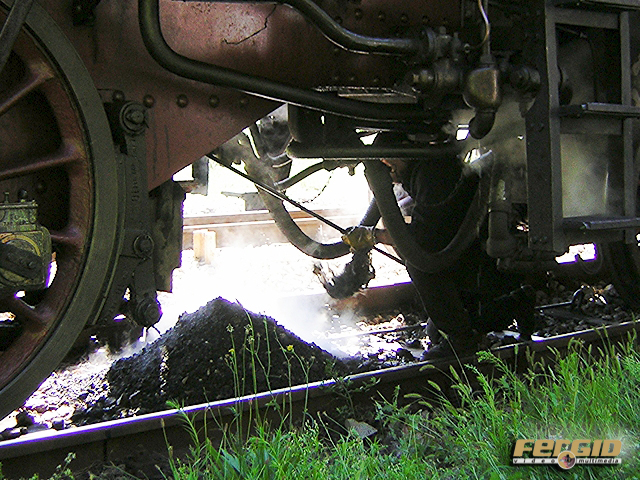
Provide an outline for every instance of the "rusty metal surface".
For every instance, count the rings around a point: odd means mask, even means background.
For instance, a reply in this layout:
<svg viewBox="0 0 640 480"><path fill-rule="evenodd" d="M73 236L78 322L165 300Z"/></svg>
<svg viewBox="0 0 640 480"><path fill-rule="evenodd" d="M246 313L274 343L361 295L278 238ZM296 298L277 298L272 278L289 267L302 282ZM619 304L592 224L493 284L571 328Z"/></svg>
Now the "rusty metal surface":
<svg viewBox="0 0 640 480"><path fill-rule="evenodd" d="M55 260L56 274L48 288L22 296L10 294L0 297L0 311L13 315L24 327L17 338L12 338L0 356L0 416L4 416L24 401L61 360L86 321L98 309L109 279L117 239L119 196L115 159L104 110L90 78L73 49L45 11L37 4L32 7L7 65L0 76L0 164L0 187L9 193L9 200L32 199L38 203L38 221L50 231ZM2 12L8 3L2 0Z"/></svg>
<svg viewBox="0 0 640 480"><path fill-rule="evenodd" d="M72 296L85 254L86 237L91 228L93 209L93 181L90 171L91 155L84 143L87 133L84 129L82 115L77 112L77 106L67 90L65 76L41 49L38 39L26 34L23 29L19 35L13 51L14 55L0 78L3 93L0 99L0 161L0 187L2 192L9 192L9 201L19 201L18 194L21 190L38 204L38 222L45 225L51 232L57 255L57 274L42 300L33 307L14 295L0 297L0 309L11 312L26 325L22 335L0 354L0 389L4 387L21 372L42 346L46 339L57 326L63 312ZM5 11L0 9L0 23L5 21Z"/></svg>
<svg viewBox="0 0 640 480"><path fill-rule="evenodd" d="M74 452L77 457L74 463L76 469L86 468L99 461L116 462L140 450L145 454L166 452L168 444L173 446L174 454L179 455L187 450L190 440L185 429L181 412L175 409L132 418L119 420L57 432L49 431L34 433L0 443L0 457L5 475L10 479L34 474L47 475L62 463L68 452ZM249 412L259 413L262 419L283 420L275 405L284 406L294 423L301 420L304 413L313 417L339 405L342 397L335 395L338 381L330 380L250 396L188 407L181 411L192 418L197 428L206 427L206 432L215 444L221 440L224 430L238 426L239 418L237 412L246 412L240 416L245 421L250 417ZM391 399L398 388L400 400L406 393L420 393L432 399L434 390L428 387L430 381L438 383L443 391L447 391L451 384L450 368L460 369L462 365L475 364L485 375L494 373L490 364L479 364L471 357L433 363L434 367L424 370L425 362L354 375L341 380L342 385L348 384L352 389L352 401L362 404L383 398ZM613 326L554 337L546 340L501 347L492 351L514 369L521 370L527 365L527 355L533 353L535 358L553 358L550 346L562 353L575 340L599 346L623 340L631 333L640 331L640 323L629 322ZM371 385L370 388L355 390L362 385Z"/></svg>
<svg viewBox="0 0 640 480"><path fill-rule="evenodd" d="M139 32L136 3L117 0L99 3L94 26L73 26L67 3L56 0L45 0L44 5L78 50L105 101L117 91L123 92L126 99L150 105L148 143L149 187L153 188L169 178L175 172L196 160L275 108L277 104L226 89L220 89L180 78L161 69L146 52ZM386 57L351 54L336 48L294 10L284 6L240 4L215 4L161 0L161 19L163 31L171 47L188 57L303 87L330 85L392 86L398 64ZM345 2L325 2L321 5L355 31L375 35L405 34L424 24L457 26L460 22L459 2L404 2L399 9L395 0L372 0L353 4Z"/></svg>

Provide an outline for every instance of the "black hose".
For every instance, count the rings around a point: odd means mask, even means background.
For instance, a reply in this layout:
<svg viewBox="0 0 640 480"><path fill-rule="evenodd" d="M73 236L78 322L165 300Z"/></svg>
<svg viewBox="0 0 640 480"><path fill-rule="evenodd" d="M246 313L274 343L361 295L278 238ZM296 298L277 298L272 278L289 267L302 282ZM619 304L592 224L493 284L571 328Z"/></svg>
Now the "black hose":
<svg viewBox="0 0 640 480"><path fill-rule="evenodd" d="M381 217L380 211L377 204L377 203L374 197L370 203L368 208L360 222L359 226L376 226Z"/></svg>
<svg viewBox="0 0 640 480"><path fill-rule="evenodd" d="M350 253L350 247L342 241L328 244L321 243L311 238L303 232L291 217L284 205L283 201L270 194L261 189L258 189L260 196L275 222L290 243L307 255L317 259L335 259ZM265 166L257 162L245 163L247 171L250 176L259 180L265 183L269 183L269 176ZM380 214L371 211L371 204L360 225L371 226L375 226L380 218Z"/></svg>
<svg viewBox="0 0 640 480"><path fill-rule="evenodd" d="M282 103L286 103L343 116L354 118L393 122L400 121L423 121L428 119L432 114L424 110L418 105L373 103L342 98L326 93L300 88L252 75L245 74L237 71L191 59L176 52L168 45L162 33L159 12L159 0L139 0L139 22L143 41L150 55L164 68L179 76L222 87L233 88L257 96Z"/></svg>
<svg viewBox="0 0 640 480"><path fill-rule="evenodd" d="M268 193L259 190L260 195L275 222L283 233L289 242L305 254L317 259L336 259L349 253L350 247L341 241L335 243L325 244L317 241L306 235L294 221L284 206L283 202L277 199Z"/></svg>
<svg viewBox="0 0 640 480"><path fill-rule="evenodd" d="M429 273L435 273L443 270L453 265L465 251L476 237L478 228L487 213L487 203L489 190L486 185L490 179L489 175L483 175L474 198L458 231L449 244L441 251L433 253L425 251L415 239L404 220L393 191L393 184L387 167L379 161L366 161L365 166L365 174L370 187L373 192L384 223L392 238L396 250L405 261L417 269ZM493 155L492 151L483 155Z"/></svg>

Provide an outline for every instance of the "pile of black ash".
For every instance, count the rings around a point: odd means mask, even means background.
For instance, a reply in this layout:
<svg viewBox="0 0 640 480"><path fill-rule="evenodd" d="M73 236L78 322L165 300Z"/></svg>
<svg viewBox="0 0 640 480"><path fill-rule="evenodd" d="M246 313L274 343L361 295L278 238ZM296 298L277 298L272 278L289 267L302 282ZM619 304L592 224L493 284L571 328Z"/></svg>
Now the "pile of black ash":
<svg viewBox="0 0 640 480"><path fill-rule="evenodd" d="M184 314L173 328L139 353L114 363L108 373L109 392L107 397L113 404L104 413L111 418L166 409L168 400L185 405L191 405L276 389L325 379L337 374L346 374L345 366L337 359L314 344L307 343L279 325L270 317L249 312L240 305L218 298L191 314Z"/></svg>

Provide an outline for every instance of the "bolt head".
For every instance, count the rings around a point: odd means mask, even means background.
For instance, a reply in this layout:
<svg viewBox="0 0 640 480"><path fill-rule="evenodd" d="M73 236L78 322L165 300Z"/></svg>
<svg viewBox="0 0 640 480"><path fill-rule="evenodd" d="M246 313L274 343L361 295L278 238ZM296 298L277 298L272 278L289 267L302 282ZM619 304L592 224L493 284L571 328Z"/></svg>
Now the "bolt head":
<svg viewBox="0 0 640 480"><path fill-rule="evenodd" d="M136 109L137 110L130 110L127 114L127 119L133 123L139 125L143 123L145 118L144 112L141 111Z"/></svg>
<svg viewBox="0 0 640 480"><path fill-rule="evenodd" d="M155 102L155 100L153 96L149 94L148 94L144 96L143 101L143 105L148 108L150 108L154 106Z"/></svg>
<svg viewBox="0 0 640 480"><path fill-rule="evenodd" d="M184 108L188 106L189 102L188 98L185 94L181 94L177 96L176 101L177 104L180 108Z"/></svg>
<svg viewBox="0 0 640 480"><path fill-rule="evenodd" d="M136 254L144 258L149 257L153 253L154 245L153 240L150 235L146 234L142 234L137 237L134 241L133 247Z"/></svg>
<svg viewBox="0 0 640 480"><path fill-rule="evenodd" d="M145 327L149 327L153 325L158 322L161 316L161 310L158 302L149 298L144 298L140 303L136 309L136 321Z"/></svg>

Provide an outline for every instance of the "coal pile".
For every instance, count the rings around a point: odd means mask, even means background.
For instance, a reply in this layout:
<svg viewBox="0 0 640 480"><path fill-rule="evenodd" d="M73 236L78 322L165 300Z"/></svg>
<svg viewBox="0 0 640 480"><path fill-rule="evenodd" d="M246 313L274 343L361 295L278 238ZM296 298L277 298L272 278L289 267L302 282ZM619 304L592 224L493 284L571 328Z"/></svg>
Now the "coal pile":
<svg viewBox="0 0 640 480"><path fill-rule="evenodd" d="M328 378L346 371L343 363L314 344L308 344L276 323L272 318L246 311L241 305L218 298L191 314L183 314L177 324L156 341L131 357L121 359L114 363L107 374L109 389L100 417L114 418L166 409L168 400L184 405L191 405L297 385Z"/></svg>

